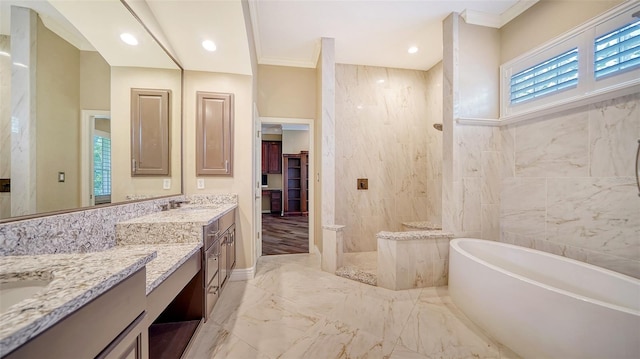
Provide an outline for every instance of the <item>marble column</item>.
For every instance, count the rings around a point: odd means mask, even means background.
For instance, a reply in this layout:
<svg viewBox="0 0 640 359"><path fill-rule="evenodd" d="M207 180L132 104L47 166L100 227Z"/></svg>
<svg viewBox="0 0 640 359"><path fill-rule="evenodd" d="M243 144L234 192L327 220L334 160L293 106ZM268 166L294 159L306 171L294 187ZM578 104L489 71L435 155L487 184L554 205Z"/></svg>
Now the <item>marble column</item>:
<svg viewBox="0 0 640 359"><path fill-rule="evenodd" d="M11 66L10 43L10 36L6 35L0 35L0 80L0 109L0 178L11 178L11 80ZM11 215L11 198L10 193L0 192L0 219L10 217Z"/></svg>
<svg viewBox="0 0 640 359"><path fill-rule="evenodd" d="M332 38L321 38L321 53L320 58L322 71L321 78L322 87L321 92L321 104L322 148L322 162L321 166L322 170L321 190L322 198L322 225L334 225L336 220L335 215L335 192L336 188L335 167L335 91L336 83L335 60L335 40Z"/></svg>
<svg viewBox="0 0 640 359"><path fill-rule="evenodd" d="M36 88L37 14L30 9L18 7L11 7L11 51L12 65L11 88L11 188L11 212L13 216L35 213L36 209Z"/></svg>

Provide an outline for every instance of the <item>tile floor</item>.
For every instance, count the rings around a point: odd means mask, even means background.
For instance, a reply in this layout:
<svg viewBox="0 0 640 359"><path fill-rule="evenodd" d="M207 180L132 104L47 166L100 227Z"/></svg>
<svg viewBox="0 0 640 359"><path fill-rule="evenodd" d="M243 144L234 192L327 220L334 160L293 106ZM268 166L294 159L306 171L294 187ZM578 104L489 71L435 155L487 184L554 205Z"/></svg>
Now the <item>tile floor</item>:
<svg viewBox="0 0 640 359"><path fill-rule="evenodd" d="M194 359L217 358L241 359L262 358L328 359L333 358L519 358L516 354L489 337L462 314L450 300L446 287L418 289L396 292L356 282L320 271L319 257L311 253L260 257L255 278L249 281L228 283L215 307L211 318L199 331L186 357Z"/></svg>

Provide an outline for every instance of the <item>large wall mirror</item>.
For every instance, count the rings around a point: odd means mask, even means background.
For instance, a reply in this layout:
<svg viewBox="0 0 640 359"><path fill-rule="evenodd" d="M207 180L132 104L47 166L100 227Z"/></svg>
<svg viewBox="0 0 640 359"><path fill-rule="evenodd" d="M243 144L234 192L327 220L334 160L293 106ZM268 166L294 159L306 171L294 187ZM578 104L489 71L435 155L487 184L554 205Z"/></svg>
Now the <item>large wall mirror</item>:
<svg viewBox="0 0 640 359"><path fill-rule="evenodd" d="M127 7L117 0L88 1L84 0L1 0L0 5L0 222L55 211L62 211L112 203L178 194L182 193L181 152L181 124L182 70L152 37ZM170 174L162 176L131 176L131 92L132 88L170 90L169 109Z"/></svg>

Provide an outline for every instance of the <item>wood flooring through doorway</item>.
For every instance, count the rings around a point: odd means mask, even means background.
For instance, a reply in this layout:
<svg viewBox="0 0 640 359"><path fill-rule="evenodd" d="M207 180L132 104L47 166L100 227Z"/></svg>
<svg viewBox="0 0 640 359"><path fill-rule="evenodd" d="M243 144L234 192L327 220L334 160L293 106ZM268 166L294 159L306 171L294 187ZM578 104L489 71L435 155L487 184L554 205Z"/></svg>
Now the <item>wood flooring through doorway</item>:
<svg viewBox="0 0 640 359"><path fill-rule="evenodd" d="M278 215L262 214L262 255L286 254L299 253L308 253L309 249L308 245L309 235L308 217L302 216L292 216L282 217Z"/></svg>

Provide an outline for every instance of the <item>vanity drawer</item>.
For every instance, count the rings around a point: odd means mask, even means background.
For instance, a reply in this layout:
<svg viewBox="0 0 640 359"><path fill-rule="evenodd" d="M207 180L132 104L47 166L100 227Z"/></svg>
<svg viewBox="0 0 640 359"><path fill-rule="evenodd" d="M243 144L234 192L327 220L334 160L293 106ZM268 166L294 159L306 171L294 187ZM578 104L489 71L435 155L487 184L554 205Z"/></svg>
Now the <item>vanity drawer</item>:
<svg viewBox="0 0 640 359"><path fill-rule="evenodd" d="M222 232L226 231L231 225L235 223L235 209L234 209L229 212L221 217L218 221L219 225L218 229Z"/></svg>

